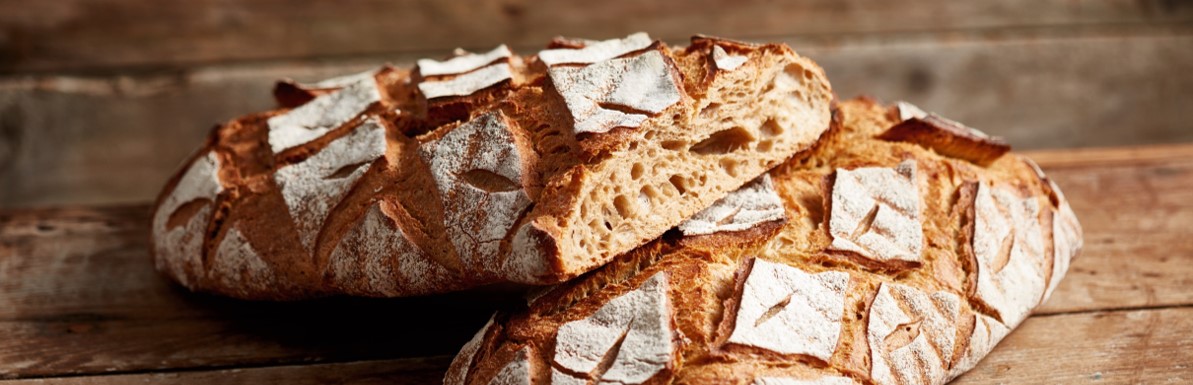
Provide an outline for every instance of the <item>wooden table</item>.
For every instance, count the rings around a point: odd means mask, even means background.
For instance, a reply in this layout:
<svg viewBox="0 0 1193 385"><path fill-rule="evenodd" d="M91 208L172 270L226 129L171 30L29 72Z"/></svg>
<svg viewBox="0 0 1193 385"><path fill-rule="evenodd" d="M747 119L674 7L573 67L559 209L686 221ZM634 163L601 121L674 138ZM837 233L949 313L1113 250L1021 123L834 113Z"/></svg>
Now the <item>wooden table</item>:
<svg viewBox="0 0 1193 385"><path fill-rule="evenodd" d="M495 302L473 296L388 300L332 299L301 303L252 303L192 294L176 288L154 272L147 254L148 206L78 207L0 211L0 379L0 385L32 383L86 383L119 384L136 382L249 384L266 383L350 383L417 384L438 382L453 352L485 321ZM1193 145L1153 147L1047 151L1030 154L1060 183L1085 227L1085 249L1053 297L960 383L1191 383L1193 377Z"/></svg>

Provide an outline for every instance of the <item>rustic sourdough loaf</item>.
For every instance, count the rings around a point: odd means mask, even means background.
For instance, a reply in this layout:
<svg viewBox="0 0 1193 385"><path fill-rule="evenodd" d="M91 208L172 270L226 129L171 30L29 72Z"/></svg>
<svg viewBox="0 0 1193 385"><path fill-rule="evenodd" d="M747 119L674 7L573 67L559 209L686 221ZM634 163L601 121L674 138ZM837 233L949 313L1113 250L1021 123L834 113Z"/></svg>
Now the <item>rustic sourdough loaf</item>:
<svg viewBox="0 0 1193 385"><path fill-rule="evenodd" d="M697 36L687 48L673 49L640 33L607 41L557 39L535 56L517 57L504 46L482 53L459 52L444 60L420 60L413 69L386 68L309 84L283 81L274 90L281 109L243 117L217 127L204 146L163 189L152 220L152 249L158 269L188 288L244 298L298 298L333 294L400 296L442 292L489 284L552 284L582 274L656 237L814 143L829 126L832 94L822 69L783 45L755 45Z"/></svg>
<svg viewBox="0 0 1193 385"><path fill-rule="evenodd" d="M1051 293L1082 245L1081 227L1061 192L1029 159L1008 153L1006 144L963 125L920 111L907 103L887 108L865 99L842 102L834 117L834 126L816 146L711 206L663 236L588 274L529 296L525 308L498 312L457 355L446 376L445 384L940 384L969 370Z"/></svg>

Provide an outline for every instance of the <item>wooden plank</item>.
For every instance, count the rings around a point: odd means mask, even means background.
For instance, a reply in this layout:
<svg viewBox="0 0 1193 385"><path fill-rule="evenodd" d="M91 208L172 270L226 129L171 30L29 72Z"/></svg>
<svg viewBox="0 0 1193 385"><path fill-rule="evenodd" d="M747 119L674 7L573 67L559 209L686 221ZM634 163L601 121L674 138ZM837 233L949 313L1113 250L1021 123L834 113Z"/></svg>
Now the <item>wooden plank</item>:
<svg viewBox="0 0 1193 385"><path fill-rule="evenodd" d="M957 380L954 384L988 384L1035 383L1065 384L1072 383L1127 384L1161 383L1181 384L1193 382L1193 332L1193 308L1176 308L1088 313L1029 318L975 368Z"/></svg>
<svg viewBox="0 0 1193 385"><path fill-rule="evenodd" d="M1142 383L1187 383L1193 380L1193 335L1187 332L1193 328L1193 308L1176 308L1099 312L1031 317L1006 339L974 369L957 380L954 384L1063 383L1135 384ZM408 384L437 382L449 361L445 356L424 360L410 359L292 366L115 375L0 381L2 385L49 384L122 384L144 382L169 384L218 382L226 385L269 383L305 384L312 383L377 383Z"/></svg>
<svg viewBox="0 0 1193 385"><path fill-rule="evenodd" d="M1186 305L1193 303L1193 293L1187 289L1193 286L1193 239L1188 235L1193 222L1193 200L1189 199L1193 186L1193 145L1159 147L1154 155L1127 156L1152 152L1136 148L1039 153L1042 166L1061 187L1076 212L1085 232L1085 247L1051 300L1039 310L1043 313L1082 311L1115 307L1140 307Z"/></svg>
<svg viewBox="0 0 1193 385"><path fill-rule="evenodd" d="M283 365L305 362L336 362L450 354L472 334L494 308L517 299L471 294L415 299L381 300L339 298L295 303L256 303L189 294L171 285L153 271L146 252L147 206L122 207L0 210L0 336L0 377L46 376L241 366ZM1060 183L1081 219L1086 231L1086 248L1042 314L1086 312L1117 308L1193 306L1193 244L1187 238L1193 214L1187 191L1193 191L1193 151L1192 145L1159 147L1157 156L1143 148L1037 152L1044 168ZM1098 159L1118 157L1112 165Z"/></svg>
<svg viewBox="0 0 1193 385"><path fill-rule="evenodd" d="M60 384L85 385L92 384L97 385L143 383L164 384L181 384L217 383L226 385L257 384L318 385L326 384L383 385L419 385L440 383L451 357L439 357L352 362L346 363L316 364L179 372L168 372L144 374L126 374L0 381L2 385L33 384L51 385Z"/></svg>
<svg viewBox="0 0 1193 385"><path fill-rule="evenodd" d="M390 301L369 306L328 306L256 304L266 310L257 315L235 311L251 304L229 306L228 314L219 314L221 307L209 307L210 318L138 319L106 319L87 314L66 315L54 318L10 322L0 320L0 335L6 336L0 343L0 378L40 377L165 370L294 364L452 355L482 326L489 315L476 312L483 306L451 312L439 307Z"/></svg>
<svg viewBox="0 0 1193 385"><path fill-rule="evenodd" d="M1106 166L1115 166L1130 165L1135 166L1181 160L1193 157L1193 143L1178 143L1174 144L1163 144L1143 146L1131 146L1076 148L1059 150L1055 149L1024 151L1023 154L1031 158L1040 164L1047 164L1050 169L1073 167L1078 168L1083 167L1088 168Z"/></svg>
<svg viewBox="0 0 1193 385"><path fill-rule="evenodd" d="M994 134L1006 137L1018 148L1101 146L1193 141L1193 110L1186 107L1187 90L1193 89L1193 52L1193 27L1145 35L1035 39L1028 37L1007 39L994 37L956 41L946 37L881 44L862 41L839 46L801 49L824 65L841 97L866 93L890 100L906 99ZM244 113L271 108L268 92L274 79L287 76L308 80L362 70L385 60L377 59L328 62L278 62L244 65L225 65L133 76L43 76L0 80L0 207L57 204L106 204L151 201L180 161L196 147L213 124ZM394 56L392 62L409 62L414 56Z"/></svg>
<svg viewBox="0 0 1193 385"><path fill-rule="evenodd" d="M164 369L341 361L452 354L482 324L495 308L519 299L506 294L460 294L436 297L401 299L334 298L292 303L249 302L187 293L154 272L147 253L147 206L102 209L66 209L32 210L0 213L0 337L0 378Z"/></svg>
<svg viewBox="0 0 1193 385"><path fill-rule="evenodd" d="M851 34L861 32L907 32L969 29L1032 28L1101 24L1179 23L1193 20L1193 8L1184 3L1159 0L1121 0L1075 3L1064 0L1031 1L1027 0L958 2L945 0L872 2L823 0L791 2L711 0L643 3L633 0L585 1L533 2L525 0L488 0L463 3L431 0L381 1L245 1L199 0L166 3L138 0L64 0L49 2L5 0L0 3L0 72L55 71L136 66L169 66L237 60L279 59L444 50L455 46L479 48L504 43L533 48L555 35L567 35L606 38L643 30L663 38L682 39L695 32L738 37Z"/></svg>
<svg viewBox="0 0 1193 385"><path fill-rule="evenodd" d="M1193 141L1193 110L1183 107L1193 84L1193 75L1181 69L1193 63L1193 28L1183 28L1153 35L1086 35L1070 38L1035 38L1030 35L1012 39L940 39L848 44L838 47L813 47L801 50L824 67L837 94L846 97L864 94L890 101L905 100L987 132L1004 137L1017 149L1087 147L1169 143Z"/></svg>

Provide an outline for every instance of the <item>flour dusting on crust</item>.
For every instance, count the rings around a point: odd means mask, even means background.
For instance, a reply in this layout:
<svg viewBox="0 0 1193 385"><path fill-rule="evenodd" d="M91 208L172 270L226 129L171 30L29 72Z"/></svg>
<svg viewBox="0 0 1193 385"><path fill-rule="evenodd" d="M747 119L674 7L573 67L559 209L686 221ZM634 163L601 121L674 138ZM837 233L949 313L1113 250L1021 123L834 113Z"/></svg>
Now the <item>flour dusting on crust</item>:
<svg viewBox="0 0 1193 385"><path fill-rule="evenodd" d="M902 101L896 102L896 107L900 121L905 121L914 118L918 118L922 119L927 117L929 114L917 106L908 102Z"/></svg>
<svg viewBox="0 0 1193 385"><path fill-rule="evenodd" d="M466 96L512 78L512 73L508 63L500 62L480 69L445 80L425 80L417 86L427 99L433 99L456 96Z"/></svg>
<svg viewBox="0 0 1193 385"><path fill-rule="evenodd" d="M836 349L841 331L841 321L845 303L845 298L849 285L849 273L834 271L811 274L794 267L756 258L744 285L733 331L726 342L753 346L785 354L798 354L811 356L827 362Z"/></svg>
<svg viewBox="0 0 1193 385"><path fill-rule="evenodd" d="M555 89L560 92L573 119L574 133L603 133L618 127L637 128L652 114L656 114L680 101L681 95L672 66L658 50L649 50L636 55L603 61L583 67L565 66L551 67L549 73Z"/></svg>
<svg viewBox="0 0 1193 385"><path fill-rule="evenodd" d="M588 64L600 62L621 56L631 52L642 50L650 46L654 41L645 33L639 32L623 38L589 43L582 48L565 48L545 50L539 52L538 56L541 61L548 66L556 66L562 64Z"/></svg>
<svg viewBox="0 0 1193 385"><path fill-rule="evenodd" d="M589 317L561 325L557 336L554 359L555 365L572 373L582 374L587 377L581 380L603 383L640 384L671 365L675 347L671 325L672 312L669 297L669 285L666 273L657 273L646 281L638 288L608 302ZM614 354L613 363L602 373L596 372L606 354Z"/></svg>
<svg viewBox="0 0 1193 385"><path fill-rule="evenodd" d="M801 379L778 377L764 377L755 379L752 385L855 385L858 383L849 377L837 376L827 376L813 379Z"/></svg>
<svg viewBox="0 0 1193 385"><path fill-rule="evenodd" d="M1053 243L1053 252L1054 256L1051 274L1044 298L1046 302L1065 275L1073 258L1079 253L1082 247L1082 230L1074 212L1067 202L1063 200L1062 195L1060 208L1055 210L1052 223ZM1059 188L1054 187L1055 191L1059 191Z"/></svg>
<svg viewBox="0 0 1193 385"><path fill-rule="evenodd" d="M905 161L895 168L869 167L850 170L838 169L831 193L831 217L829 222L830 234L833 238L830 249L854 252L866 258L880 262L901 261L918 263L922 261L923 236L921 218L920 199L914 161Z"/></svg>
<svg viewBox="0 0 1193 385"><path fill-rule="evenodd" d="M688 236L709 234L725 231L742 231L767 222L780 221L786 218L783 202L775 189L769 174L765 174L733 192L681 223L678 228L683 234Z"/></svg>
<svg viewBox="0 0 1193 385"><path fill-rule="evenodd" d="M210 273L226 288L231 288L235 290L254 291L274 285L276 281L273 271L267 262L265 262L240 230L237 224L233 224L229 229L217 247L214 255L211 259Z"/></svg>
<svg viewBox="0 0 1193 385"><path fill-rule="evenodd" d="M156 268L162 271L168 271L184 286L190 287L190 276L201 271L203 242L213 209L213 205L219 193L223 191L218 175L220 163L214 151L194 160L173 189L154 213L152 228L155 240ZM185 204L199 204L203 205L182 224L172 228L168 227L170 218Z"/></svg>
<svg viewBox="0 0 1193 385"><path fill-rule="evenodd" d="M486 66L500 60L509 59L513 54L506 45L502 44L490 51L483 53L468 53L454 57L444 61L438 61L430 59L421 59L417 61L418 70L421 75L425 77L460 74L467 73Z"/></svg>
<svg viewBox="0 0 1193 385"><path fill-rule="evenodd" d="M311 141L343 125L362 113L371 105L380 100L380 93L374 78L369 76L334 92L319 96L309 102L280 115L269 118L267 122L269 127L268 140L272 150L275 154Z"/></svg>
<svg viewBox="0 0 1193 385"><path fill-rule="evenodd" d="M468 377L471 365L474 363L476 354L478 353L485 336L494 325L495 313L474 336L462 346L460 350L453 359L445 375L443 385L465 385Z"/></svg>
<svg viewBox="0 0 1193 385"><path fill-rule="evenodd" d="M510 250L500 270L503 276L510 281L530 284L541 281L543 276L551 270L549 263L542 256L549 253L540 246L540 241L532 232L534 228L531 222L525 222L519 227L510 243Z"/></svg>
<svg viewBox="0 0 1193 385"><path fill-rule="evenodd" d="M977 261L976 298L996 312L993 316L1012 328L1018 325L1041 300L1046 286L1044 279L1045 247L1041 226L1039 202L1034 198L1022 198L1014 191L1004 187L993 188L982 182L978 187L974 202L975 218L973 241L973 251Z"/></svg>
<svg viewBox="0 0 1193 385"><path fill-rule="evenodd" d="M713 46L712 57L717 69L727 71L731 71L736 69L746 62L750 58L747 56L728 54L721 46Z"/></svg>
<svg viewBox="0 0 1193 385"><path fill-rule="evenodd" d="M974 327L968 339L968 346L950 372L949 377L950 381L973 368L1009 333L1010 329L994 318L980 314L974 314Z"/></svg>
<svg viewBox="0 0 1193 385"><path fill-rule="evenodd" d="M359 222L345 234L330 255L327 274L331 279L332 284L351 294L373 296L395 296L401 293L413 295L432 292L434 288L457 278L446 268L432 261L429 256L411 242L405 232L381 210L381 203L374 203L366 212Z"/></svg>
<svg viewBox="0 0 1193 385"><path fill-rule="evenodd" d="M371 163L383 155L386 148L385 129L376 119L370 119L363 122L349 134L331 141L325 148L301 162L281 167L273 177L280 188L290 214L299 232L299 237L306 250L311 251L317 236L330 210L335 207L356 182L370 167Z"/></svg>
<svg viewBox="0 0 1193 385"><path fill-rule="evenodd" d="M514 357L489 381L488 385L528 385L532 384L533 375L536 371L535 365L531 358L533 356L531 347L527 346L517 351Z"/></svg>
<svg viewBox="0 0 1193 385"><path fill-rule="evenodd" d="M467 266L486 267L486 271L498 271L502 266L495 266L500 244L523 211L532 203L524 188L523 167L530 152L529 147L513 130L507 118L499 111L493 111L473 119L453 129L441 138L424 143L420 148L420 156L430 168L444 205L444 221L449 238Z"/></svg>
<svg viewBox="0 0 1193 385"><path fill-rule="evenodd" d="M961 304L958 296L944 291L928 294L914 287L899 284L883 283L871 306L866 333L871 355L871 378L877 384L935 384L943 382L955 346L956 330Z"/></svg>

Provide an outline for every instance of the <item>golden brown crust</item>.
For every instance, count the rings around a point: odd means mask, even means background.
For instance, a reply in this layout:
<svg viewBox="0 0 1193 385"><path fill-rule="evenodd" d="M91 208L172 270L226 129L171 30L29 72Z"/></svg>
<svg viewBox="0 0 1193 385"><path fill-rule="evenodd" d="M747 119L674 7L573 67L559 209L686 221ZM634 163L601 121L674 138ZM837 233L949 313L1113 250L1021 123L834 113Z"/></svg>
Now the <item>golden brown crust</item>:
<svg viewBox="0 0 1193 385"><path fill-rule="evenodd" d="M914 143L930 148L943 155L969 161L985 167L1011 150L1011 146L1000 138L987 136L953 121L934 115L929 115L922 117L913 117L893 126L878 137L883 140L900 141Z"/></svg>
<svg viewBox="0 0 1193 385"><path fill-rule="evenodd" d="M193 289L247 298L287 299L367 291L334 282L330 267L335 255L352 254L369 273L350 277L351 282L409 281L424 275L424 281L405 283L388 295L417 295L499 283L550 284L580 275L663 234L668 229L815 142L828 125L831 90L821 68L782 45L752 45L705 37L694 39L691 47L677 50L639 34L604 42L556 39L540 55L521 57L501 46L491 51L423 61L415 68L386 67L311 84L283 80L274 89L280 109L244 117L220 126L204 149L174 179L210 153L221 189L213 199L198 252L178 247L164 235L204 209L202 196L189 206L158 204L164 221L153 242L157 261L185 261L196 253L201 262L163 271ZM343 244L348 233L377 233L386 229L402 233L388 247L404 248L402 253L379 246ZM736 69L712 66L714 52L731 52ZM190 195L171 182L161 197ZM587 50L603 43L612 50Z"/></svg>
<svg viewBox="0 0 1193 385"><path fill-rule="evenodd" d="M1007 285L993 292L979 290L984 266L989 266L974 240L994 234L988 218L979 220L975 202L981 188L1000 188L1004 199L1026 210L1039 203L1037 216L1012 214L1011 229L1019 233L1008 269L1039 263L1057 266L1038 273L1025 267L1014 271L1021 276L1048 282L1065 268L1054 255L1061 251L1050 246L1032 252L1031 234L1038 224L1046 245L1064 246L1069 241L1049 230L1062 208L1051 195L1060 190L1015 156L1005 156L984 167L913 144L880 140L876 136L899 121L886 114L888 108L869 99L841 102L837 123L814 149L800 154L770 173L785 206L787 222L769 229L766 224L747 231L690 237L674 232L629 253L602 268L561 285L530 301L527 308L498 312L498 324L508 332L485 340L498 346L535 346L539 365L559 365L558 339L564 326L592 317L599 309L643 287L643 282L662 275L670 279L670 318L683 343L672 347L682 359L663 370L640 369L649 379L624 383L751 384L762 378L781 377L828 383L943 383L967 370L1021 320L997 319L999 312L987 303L1003 306L1010 300L1034 309L1043 298ZM841 170L896 167L909 160L915 161L923 240L920 262L913 265L863 261L876 256L845 256L828 251L834 236L827 231L828 219L840 208L826 205L832 193L832 176ZM747 306L755 320L754 329L769 322L794 322L802 331L762 341L739 337L730 343ZM822 327L827 321L808 316L817 313L839 320L839 327ZM484 384L483 378L465 378L460 384ZM823 359L816 357L827 345L832 353ZM611 331L590 329L594 337ZM617 355L626 355L626 345L619 345ZM478 354L478 363L491 359ZM614 354L602 349L591 354Z"/></svg>

